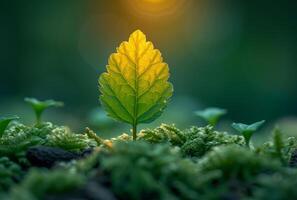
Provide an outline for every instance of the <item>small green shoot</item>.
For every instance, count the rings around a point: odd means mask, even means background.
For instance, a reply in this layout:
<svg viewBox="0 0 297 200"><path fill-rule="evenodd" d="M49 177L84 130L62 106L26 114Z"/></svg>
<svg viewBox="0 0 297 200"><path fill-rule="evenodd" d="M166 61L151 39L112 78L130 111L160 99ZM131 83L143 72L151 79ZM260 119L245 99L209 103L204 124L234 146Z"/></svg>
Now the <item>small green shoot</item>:
<svg viewBox="0 0 297 200"><path fill-rule="evenodd" d="M252 124L249 125L241 123L234 123L233 122L232 127L236 130L241 134L242 134L245 140L246 145L249 149L250 141L250 140L252 136L260 127L260 126L264 124L265 120L261 120L263 121L256 122Z"/></svg>
<svg viewBox="0 0 297 200"><path fill-rule="evenodd" d="M3 136L5 130L11 121L18 119L20 118L17 116L12 116L10 117L4 117L0 118L0 137L2 137L2 134Z"/></svg>
<svg viewBox="0 0 297 200"><path fill-rule="evenodd" d="M35 113L36 117L36 123L37 125L41 123L41 118L42 114L47 108L52 107L62 107L64 105L63 102L53 101L55 100L50 100L40 101L34 98L25 98L24 100L31 105Z"/></svg>
<svg viewBox="0 0 297 200"><path fill-rule="evenodd" d="M220 118L221 117L227 113L227 111L228 110L219 108L212 107L210 108L206 108L205 110L199 111L194 111L195 115L203 119L209 124L212 126L215 126Z"/></svg>
<svg viewBox="0 0 297 200"><path fill-rule="evenodd" d="M273 140L275 151L276 156L280 159L280 161L284 164L286 163L285 158L283 156L283 149L285 146L282 136L282 133L280 129L278 128L280 127L275 127L275 129L273 131Z"/></svg>

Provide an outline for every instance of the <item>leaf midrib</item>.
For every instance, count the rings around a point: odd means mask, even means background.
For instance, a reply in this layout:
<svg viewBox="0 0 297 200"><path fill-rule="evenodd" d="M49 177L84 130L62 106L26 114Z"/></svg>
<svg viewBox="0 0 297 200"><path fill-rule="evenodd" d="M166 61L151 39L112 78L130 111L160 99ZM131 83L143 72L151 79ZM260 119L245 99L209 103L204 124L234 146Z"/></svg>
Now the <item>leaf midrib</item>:
<svg viewBox="0 0 297 200"><path fill-rule="evenodd" d="M135 102L133 111L134 109L133 115L135 116L131 116L129 112L128 112L132 119L134 125L138 124L138 120L146 113L150 111L156 105L153 105L146 111L138 117L138 102L141 97L152 89L152 88L159 79L158 78L160 75L165 69L165 67L160 71L156 77L156 78L147 90L142 94L138 97L139 89L138 85L139 83L139 79L156 64L163 63L161 62L154 62L158 54L157 51L154 56L150 61L150 63L145 70L145 71L138 76L139 64L139 59L144 56L150 47L150 45L139 55L138 56L139 42L139 34L137 34L137 38L133 38L133 39L135 46L135 63L130 57L127 50L125 44L123 47L124 52L117 52L123 55L128 59L130 63L134 65L135 72L134 77L135 83L134 81L135 87L135 89L131 86L122 74L121 75L122 78L127 82L128 86L132 88L134 92L135 96L134 101ZM161 96L168 90L168 87L163 91ZM157 103L162 97L160 97L156 102ZM116 64L117 70L118 68L119 70L117 62ZM128 110L122 105L126 111Z"/></svg>
<svg viewBox="0 0 297 200"><path fill-rule="evenodd" d="M137 121L138 105L138 88L139 90L138 83L138 72L139 62L138 51L139 45L138 41L139 33L138 33L136 38L133 39L135 44L135 76L134 74L135 82L135 96L134 113L134 123L132 124L137 125L138 122Z"/></svg>

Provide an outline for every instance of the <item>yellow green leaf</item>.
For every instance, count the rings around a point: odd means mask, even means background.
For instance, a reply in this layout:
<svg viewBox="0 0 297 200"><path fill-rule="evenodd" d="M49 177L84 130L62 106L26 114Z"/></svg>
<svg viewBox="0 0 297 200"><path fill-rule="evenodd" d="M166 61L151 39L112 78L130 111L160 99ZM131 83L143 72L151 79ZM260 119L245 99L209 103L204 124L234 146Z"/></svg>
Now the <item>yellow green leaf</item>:
<svg viewBox="0 0 297 200"><path fill-rule="evenodd" d="M169 74L169 70L168 65L164 62L159 50L154 48L153 44L145 39L147 38L139 29L130 35L129 40L121 43L116 52L110 55L107 67L107 72L100 75L99 82L99 86L101 93L100 100L108 115L118 120L131 124L135 126L140 123L145 123L153 121L155 119L161 114L173 92L173 86L168 82Z"/></svg>

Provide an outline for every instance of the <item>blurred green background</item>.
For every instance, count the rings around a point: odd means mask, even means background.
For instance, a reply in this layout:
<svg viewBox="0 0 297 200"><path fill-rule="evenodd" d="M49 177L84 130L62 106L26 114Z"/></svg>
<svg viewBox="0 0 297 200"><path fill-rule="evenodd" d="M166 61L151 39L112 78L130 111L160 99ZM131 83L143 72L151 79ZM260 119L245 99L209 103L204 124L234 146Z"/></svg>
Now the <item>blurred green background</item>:
<svg viewBox="0 0 297 200"><path fill-rule="evenodd" d="M203 123L194 116L193 111L211 106L226 108L229 114L224 118L227 125L230 121L251 122L266 119L272 124L276 122L288 127L296 127L297 103L297 27L296 2L287 0L269 1L219 0L55 0L48 1L32 0L26 1L16 0L12 1L1 1L0 62L0 115L18 114L24 122L33 123L33 113L23 100L26 96L38 98L42 100L51 98L65 102L65 108L47 112L45 118L60 124L68 124L75 130L80 131L87 125L104 133L115 132L115 129L128 132L129 128L109 120L100 108L98 98L99 94L97 81L98 77L105 69L108 57L122 40L127 40L130 33L140 28L162 53L171 70L171 81L175 88L175 93L170 104L162 117L149 126L154 126L162 122L175 123L180 127Z"/></svg>

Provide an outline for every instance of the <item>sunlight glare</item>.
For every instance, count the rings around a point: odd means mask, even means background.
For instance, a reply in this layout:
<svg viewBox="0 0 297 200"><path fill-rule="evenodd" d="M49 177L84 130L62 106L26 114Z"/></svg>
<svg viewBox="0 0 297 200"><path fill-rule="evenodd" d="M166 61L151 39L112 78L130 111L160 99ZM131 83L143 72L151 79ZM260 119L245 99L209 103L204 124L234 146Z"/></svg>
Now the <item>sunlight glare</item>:
<svg viewBox="0 0 297 200"><path fill-rule="evenodd" d="M185 4L186 3L190 1L191 0L129 0L129 7L135 10L138 14L143 15L145 15L151 17L156 17L166 15L174 15L178 13Z"/></svg>
<svg viewBox="0 0 297 200"><path fill-rule="evenodd" d="M141 0L145 2L156 3L160 3L165 1L167 0Z"/></svg>

